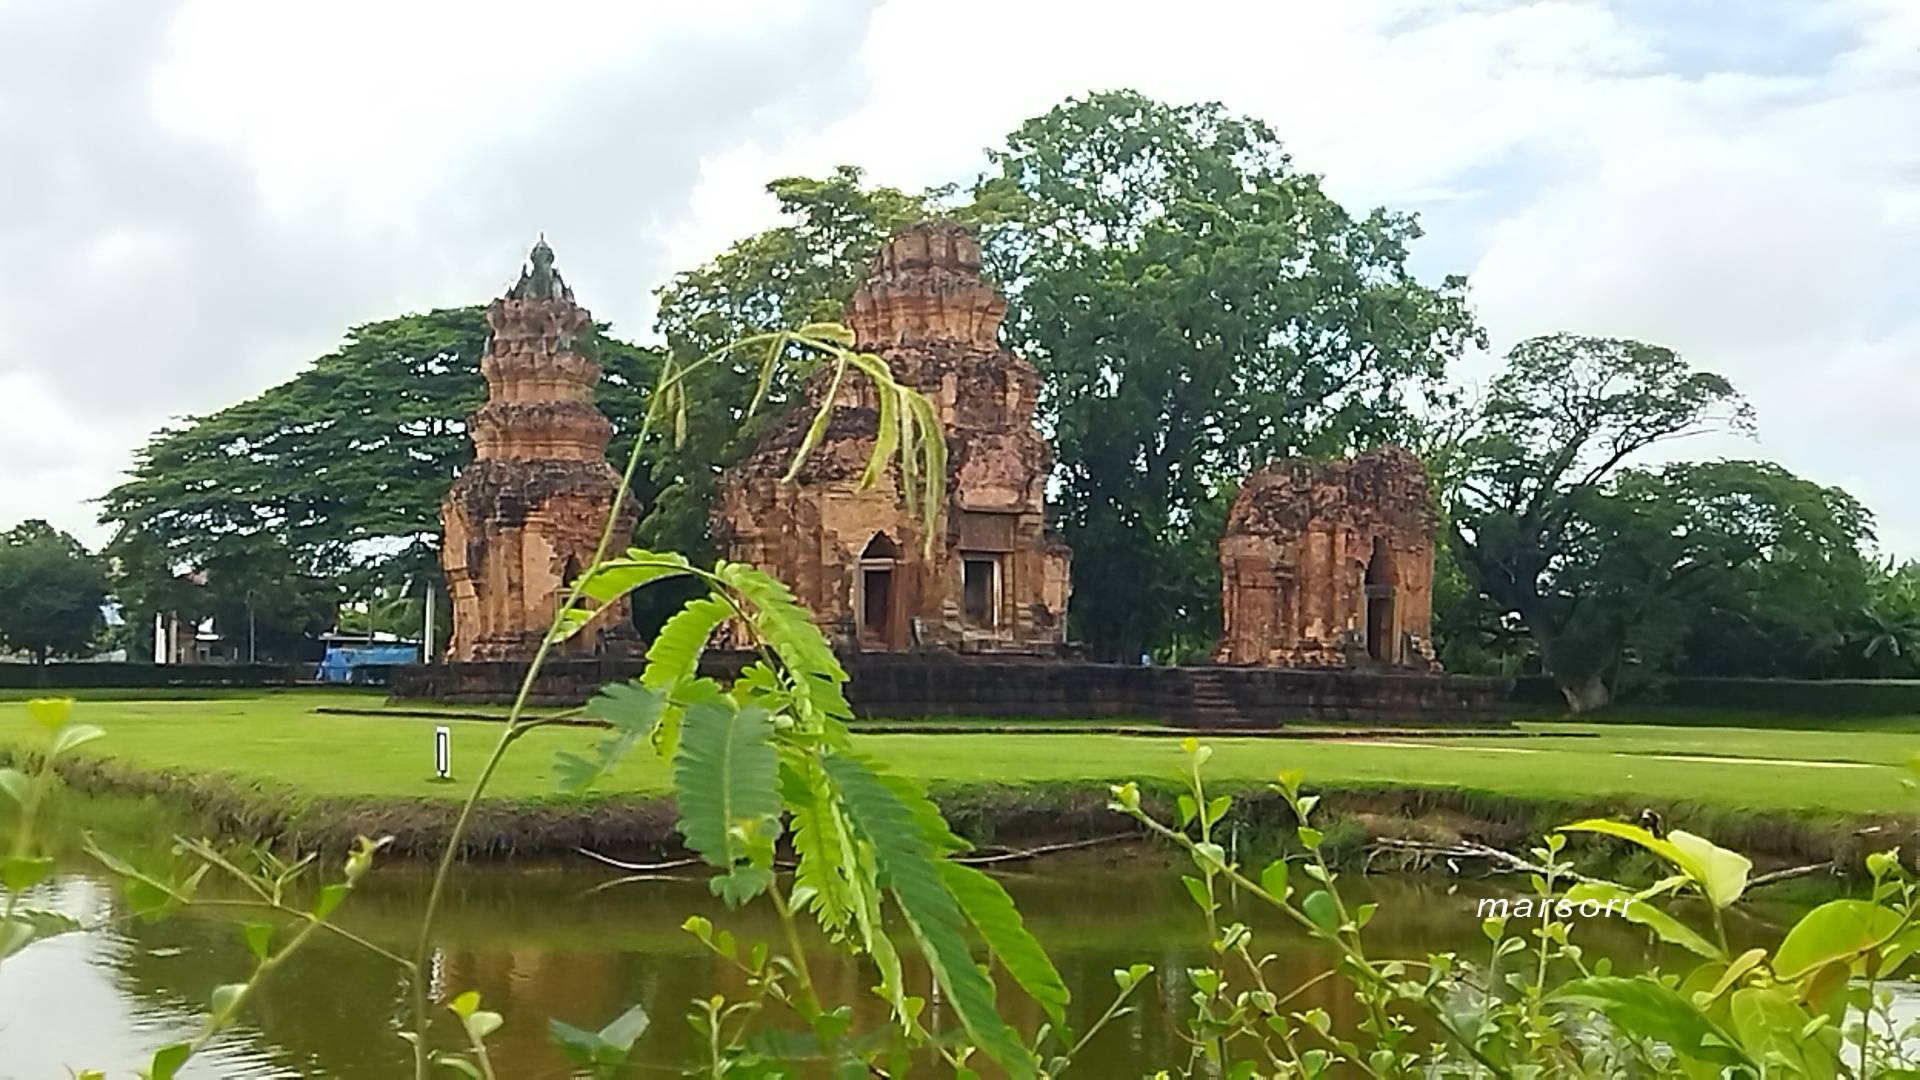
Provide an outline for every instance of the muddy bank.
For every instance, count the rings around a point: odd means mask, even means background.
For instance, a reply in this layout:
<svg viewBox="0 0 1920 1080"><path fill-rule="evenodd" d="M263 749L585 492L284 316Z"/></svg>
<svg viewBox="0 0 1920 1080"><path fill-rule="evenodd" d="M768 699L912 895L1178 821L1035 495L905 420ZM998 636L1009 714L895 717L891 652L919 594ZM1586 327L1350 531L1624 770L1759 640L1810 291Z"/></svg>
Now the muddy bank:
<svg viewBox="0 0 1920 1080"><path fill-rule="evenodd" d="M1320 820L1329 853L1342 863L1397 870L1429 862L1403 850L1384 851L1372 841L1382 837L1444 845L1461 839L1521 854L1557 825L1587 817L1639 818L1650 810L1666 828L1686 828L1753 857L1758 870L1830 860L1855 868L1865 853L1898 845L1911 852L1920 846L1920 822L1913 818L1764 813L1670 801L1633 800L1547 801L1448 789L1341 787L1324 790ZM394 837L393 854L415 858L435 857L445 845L458 811L458 799L314 797L222 776L137 769L110 761L75 760L60 767L67 784L81 792L153 796L194 813L211 833L299 850L340 850L359 835ZM484 801L478 806L463 849L469 859L504 860L568 855L583 847L636 863L683 857L670 798L645 799ZM955 829L983 850L1010 850L1128 833L1128 820L1106 808L1106 792L1095 784L937 788L933 794ZM1277 794L1251 789L1239 795L1220 832L1250 860L1291 847L1294 822ZM1172 817L1172 790L1156 787L1142 793L1164 820ZM1606 842L1584 838L1578 843L1606 851ZM1470 874L1484 866L1441 866Z"/></svg>

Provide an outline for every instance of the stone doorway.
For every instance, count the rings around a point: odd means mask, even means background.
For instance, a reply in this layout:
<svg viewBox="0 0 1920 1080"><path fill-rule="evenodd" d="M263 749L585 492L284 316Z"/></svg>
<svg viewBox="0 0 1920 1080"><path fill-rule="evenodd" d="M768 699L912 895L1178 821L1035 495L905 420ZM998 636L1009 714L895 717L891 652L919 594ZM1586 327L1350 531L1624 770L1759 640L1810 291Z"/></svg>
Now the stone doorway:
<svg viewBox="0 0 1920 1080"><path fill-rule="evenodd" d="M998 559L989 555L965 555L962 560L963 578L962 589L963 613L969 626L990 630L997 625L1000 589Z"/></svg>
<svg viewBox="0 0 1920 1080"><path fill-rule="evenodd" d="M860 592L858 608L860 615L859 634L863 644L886 648L894 647L895 640L895 613L897 609L895 573L898 565L898 547L884 532L874 534L861 554L859 582Z"/></svg>
<svg viewBox="0 0 1920 1080"><path fill-rule="evenodd" d="M1368 655L1374 661L1391 664L1399 662L1395 647L1395 606L1392 563L1384 538L1375 538L1373 550L1366 568L1364 582L1366 601L1366 642Z"/></svg>

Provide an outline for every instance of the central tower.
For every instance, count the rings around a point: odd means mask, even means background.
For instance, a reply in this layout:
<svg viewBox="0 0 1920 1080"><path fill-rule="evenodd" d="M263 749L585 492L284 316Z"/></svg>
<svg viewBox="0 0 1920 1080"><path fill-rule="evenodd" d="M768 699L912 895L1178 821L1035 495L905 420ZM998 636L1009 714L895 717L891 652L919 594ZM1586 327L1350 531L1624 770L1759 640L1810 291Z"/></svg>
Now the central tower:
<svg viewBox="0 0 1920 1080"><path fill-rule="evenodd" d="M714 518L715 535L730 559L753 563L786 581L844 647L890 652L931 645L971 652L1056 652L1064 643L1071 552L1047 529L1044 493L1053 455L1033 423L1040 381L1033 366L997 343L1006 301L982 279L980 245L968 229L952 222L923 222L892 237L851 299L847 317L859 349L881 355L897 380L929 396L940 415L949 448L946 502L930 552L920 522L904 510L894 474L864 492L857 485L877 432L878 413L871 385L850 376L838 391L827 432L792 484L780 483L829 384L822 379L809 383L807 405L795 409L724 481Z"/></svg>
<svg viewBox="0 0 1920 1080"><path fill-rule="evenodd" d="M534 248L517 284L486 309L491 337L480 367L488 385L488 401L470 420L475 459L458 477L444 501L442 559L453 607L452 661L530 660L573 578L590 563L600 540L619 480L604 457L612 426L596 407L593 394L602 369L587 352L594 324L554 266L554 254L543 238ZM627 607L623 600L561 650L587 654L627 633ZM628 506L614 530L616 549L625 549L636 516Z"/></svg>

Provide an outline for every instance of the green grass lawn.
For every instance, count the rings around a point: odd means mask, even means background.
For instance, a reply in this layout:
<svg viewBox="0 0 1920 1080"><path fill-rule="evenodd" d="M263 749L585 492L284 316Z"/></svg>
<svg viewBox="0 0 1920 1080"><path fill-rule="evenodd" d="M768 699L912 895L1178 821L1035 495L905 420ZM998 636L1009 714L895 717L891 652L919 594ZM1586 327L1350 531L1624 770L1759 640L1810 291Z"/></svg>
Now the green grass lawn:
<svg viewBox="0 0 1920 1080"><path fill-rule="evenodd" d="M1920 747L1920 730L1833 730L1631 722L1618 718L1601 722L1525 721L1517 727L1539 737L1426 739L1411 731L1374 742L1216 737L1210 775L1218 782L1262 782L1283 768L1303 768L1321 787L1420 787L1561 800L1633 798L1751 809L1845 813L1909 813L1920 804L1902 785L1903 762ZM379 705L378 696L294 691L203 699L135 700L81 697L78 715L109 732L87 750L139 768L225 774L236 780L330 796L458 797L465 787L430 783L433 727L442 722L452 729L456 777L472 776L502 729L492 721L316 714L316 706ZM995 734L856 734L861 749L934 787L1071 784L1099 790L1112 781L1169 779L1180 755L1173 740L1101 734ZM584 748L604 735L590 728L546 728L531 733L518 744L490 790L499 798L557 798L551 766L555 750ZM603 789L606 794L664 792L668 769L645 753L635 755ZM20 702L0 702L0 742L21 743L39 737Z"/></svg>

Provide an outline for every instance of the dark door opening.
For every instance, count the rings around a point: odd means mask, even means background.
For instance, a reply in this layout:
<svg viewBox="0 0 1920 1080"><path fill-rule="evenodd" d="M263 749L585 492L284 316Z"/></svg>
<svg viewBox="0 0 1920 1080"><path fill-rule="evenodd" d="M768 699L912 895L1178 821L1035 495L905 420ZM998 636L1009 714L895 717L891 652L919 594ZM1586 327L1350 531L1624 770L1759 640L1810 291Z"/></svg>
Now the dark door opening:
<svg viewBox="0 0 1920 1080"><path fill-rule="evenodd" d="M963 559L963 610L969 624L979 627L990 628L995 625L997 582L997 563L992 558L970 558Z"/></svg>
<svg viewBox="0 0 1920 1080"><path fill-rule="evenodd" d="M861 554L859 610L860 632L863 639L889 648L893 643L892 616L896 605L893 595L893 572L897 564L898 546L883 532L874 534Z"/></svg>
<svg viewBox="0 0 1920 1080"><path fill-rule="evenodd" d="M870 568L863 570L862 592L863 596L862 620L864 629L867 634L884 640L888 639L890 627L892 570Z"/></svg>
<svg viewBox="0 0 1920 1080"><path fill-rule="evenodd" d="M1376 539L1365 573L1366 617L1366 646L1369 658L1386 663L1397 663L1394 645L1395 614L1391 558L1383 539Z"/></svg>

